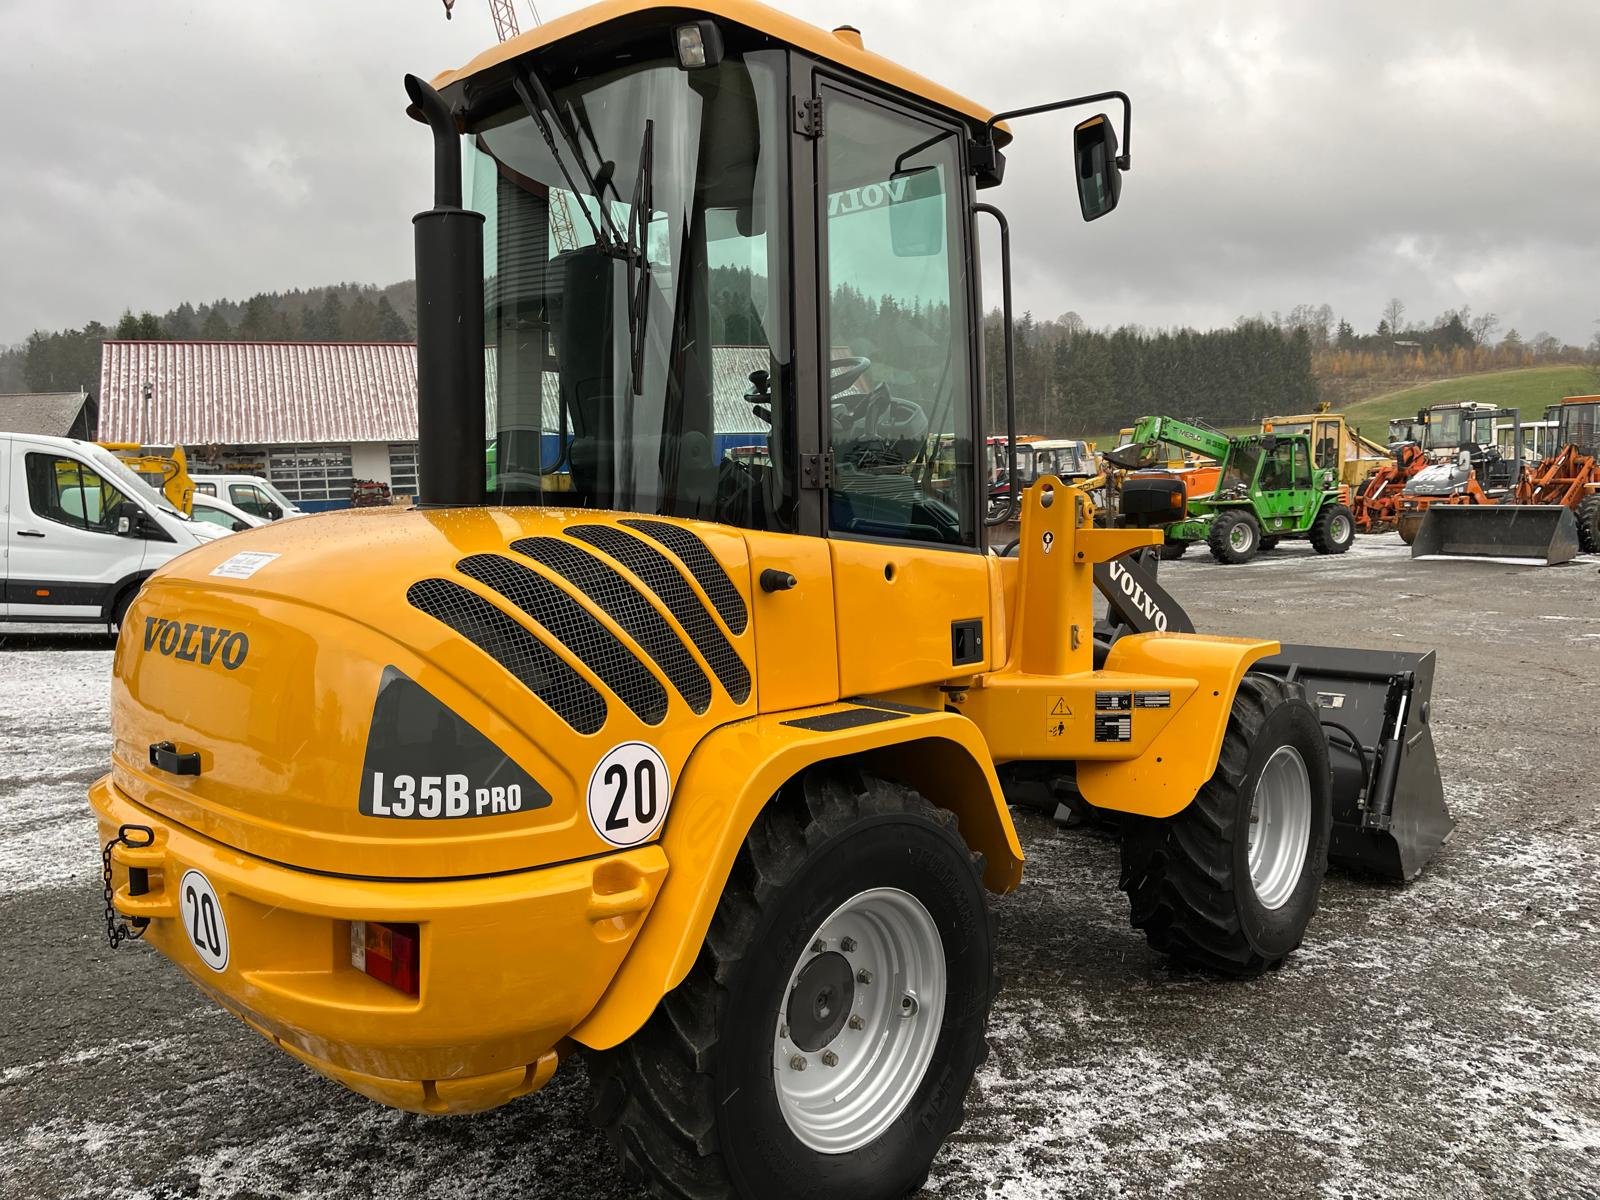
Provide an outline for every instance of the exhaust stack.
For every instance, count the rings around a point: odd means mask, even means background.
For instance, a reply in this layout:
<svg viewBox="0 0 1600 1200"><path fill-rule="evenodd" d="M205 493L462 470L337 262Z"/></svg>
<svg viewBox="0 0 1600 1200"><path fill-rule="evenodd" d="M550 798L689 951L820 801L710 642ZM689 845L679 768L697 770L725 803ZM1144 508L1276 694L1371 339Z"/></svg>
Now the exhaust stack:
<svg viewBox="0 0 1600 1200"><path fill-rule="evenodd" d="M463 208L459 131L447 104L435 89L412 74L404 79L414 114L428 123L434 139L434 208L414 216L417 305L418 375L418 504L424 508L484 504L486 431L484 388L483 215Z"/></svg>

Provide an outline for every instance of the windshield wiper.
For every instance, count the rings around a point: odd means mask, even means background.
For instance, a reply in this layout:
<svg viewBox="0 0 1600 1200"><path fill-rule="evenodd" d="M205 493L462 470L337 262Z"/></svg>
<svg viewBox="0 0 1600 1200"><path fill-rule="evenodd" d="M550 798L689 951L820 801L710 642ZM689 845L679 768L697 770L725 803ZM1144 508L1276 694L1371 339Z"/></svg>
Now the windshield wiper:
<svg viewBox="0 0 1600 1200"><path fill-rule="evenodd" d="M653 208L653 121L646 119L640 152L638 172L633 190L628 226L628 291L632 389L634 396L642 395L642 377L651 275L647 241Z"/></svg>
<svg viewBox="0 0 1600 1200"><path fill-rule="evenodd" d="M525 65L513 80L513 87L528 114L538 127L571 192L577 197L577 204L590 228L597 246L614 257L627 257L632 249L611 218L603 198L603 187L589 168L575 134L564 120L540 77L531 65ZM557 132L581 175L588 194L595 198L595 213L583 201L585 190L579 187L557 142Z"/></svg>

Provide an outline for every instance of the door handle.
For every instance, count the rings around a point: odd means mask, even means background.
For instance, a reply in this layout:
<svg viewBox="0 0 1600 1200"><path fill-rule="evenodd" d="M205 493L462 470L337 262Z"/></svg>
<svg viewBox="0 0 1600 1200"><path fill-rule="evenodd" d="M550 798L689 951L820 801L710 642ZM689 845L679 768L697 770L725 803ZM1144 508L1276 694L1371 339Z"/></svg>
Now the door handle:
<svg viewBox="0 0 1600 1200"><path fill-rule="evenodd" d="M18 530L17 535L23 537L44 538L45 534L41 531L35 530Z"/></svg>

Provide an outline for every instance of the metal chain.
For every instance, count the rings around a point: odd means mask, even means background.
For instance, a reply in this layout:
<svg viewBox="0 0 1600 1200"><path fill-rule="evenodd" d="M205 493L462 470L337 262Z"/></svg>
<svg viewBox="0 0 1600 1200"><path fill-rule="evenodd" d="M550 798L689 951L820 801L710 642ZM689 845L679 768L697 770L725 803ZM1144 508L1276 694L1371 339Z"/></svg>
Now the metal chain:
<svg viewBox="0 0 1600 1200"><path fill-rule="evenodd" d="M113 887L112 856L113 848L120 843L134 844L125 836L128 827L124 826L115 837L105 844L102 854L102 866L105 925L109 944L114 951L122 942L142 939L148 926L148 920L135 918L130 922L120 920L113 903L114 891Z"/></svg>

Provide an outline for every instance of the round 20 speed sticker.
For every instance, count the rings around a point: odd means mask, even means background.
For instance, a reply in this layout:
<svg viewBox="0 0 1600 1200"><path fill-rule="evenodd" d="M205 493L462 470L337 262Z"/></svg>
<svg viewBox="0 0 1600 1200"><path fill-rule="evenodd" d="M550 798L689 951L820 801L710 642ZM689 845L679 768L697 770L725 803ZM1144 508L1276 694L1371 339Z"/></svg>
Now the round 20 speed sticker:
<svg viewBox="0 0 1600 1200"><path fill-rule="evenodd" d="M587 807L592 826L601 837L614 846L627 847L645 842L656 833L665 817L670 803L671 783L665 762L657 749L642 742L626 742L610 750L597 764L588 782Z"/></svg>
<svg viewBox="0 0 1600 1200"><path fill-rule="evenodd" d="M222 972L229 962L229 941L220 901L208 879L198 870L190 869L182 876L179 887L180 918L186 934L199 958L213 971Z"/></svg>

